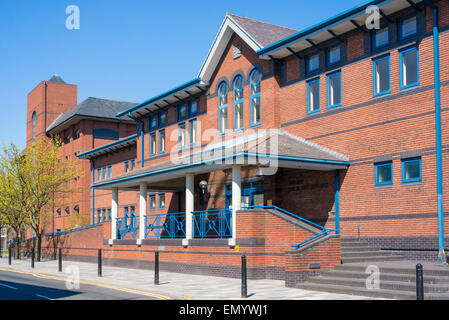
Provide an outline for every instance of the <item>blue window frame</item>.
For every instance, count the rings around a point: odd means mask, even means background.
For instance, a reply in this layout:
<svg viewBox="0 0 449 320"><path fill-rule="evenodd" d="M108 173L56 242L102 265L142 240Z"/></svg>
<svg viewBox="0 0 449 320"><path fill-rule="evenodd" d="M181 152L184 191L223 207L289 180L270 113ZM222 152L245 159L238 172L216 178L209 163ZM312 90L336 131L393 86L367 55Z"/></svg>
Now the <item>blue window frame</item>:
<svg viewBox="0 0 449 320"><path fill-rule="evenodd" d="M416 14L412 14L402 18L399 21L399 25L398 29L399 35L399 40L403 40L406 39L411 38L418 35L418 20Z"/></svg>
<svg viewBox="0 0 449 320"><path fill-rule="evenodd" d="M130 161L130 171L134 171L135 169L135 160L133 159L131 160Z"/></svg>
<svg viewBox="0 0 449 320"><path fill-rule="evenodd" d="M375 164L375 185L378 186L392 185L393 183L393 166L391 161L387 162L384 162Z"/></svg>
<svg viewBox="0 0 449 320"><path fill-rule="evenodd" d="M183 104L179 106L178 107L178 121L181 121L186 119L188 115L188 108L187 104Z"/></svg>
<svg viewBox="0 0 449 320"><path fill-rule="evenodd" d="M119 136L118 131L110 128L106 128L102 127L103 128L94 128L93 131L93 137L96 138L108 139L117 140L119 139Z"/></svg>
<svg viewBox="0 0 449 320"><path fill-rule="evenodd" d="M372 48L373 50L377 50L389 46L390 42L390 31L388 25L387 25L385 26L384 26L379 29L372 30L371 34L372 40Z"/></svg>
<svg viewBox="0 0 449 320"><path fill-rule="evenodd" d="M178 125L178 146L180 150L186 146L186 136L185 123L182 123Z"/></svg>
<svg viewBox="0 0 449 320"><path fill-rule="evenodd" d="M159 154L164 154L166 150L165 139L165 130L160 130L159 133Z"/></svg>
<svg viewBox="0 0 449 320"><path fill-rule="evenodd" d="M111 178L112 174L112 166L108 166L108 173L107 174L108 178Z"/></svg>
<svg viewBox="0 0 449 320"><path fill-rule="evenodd" d="M198 114L199 101L198 100L194 100L190 102L189 107L189 117L194 116Z"/></svg>
<svg viewBox="0 0 449 320"><path fill-rule="evenodd" d="M156 208L156 195L150 195L149 198L150 202L149 200L150 206L150 210L155 210Z"/></svg>
<svg viewBox="0 0 449 320"><path fill-rule="evenodd" d="M306 64L306 73L309 74L320 70L320 54L321 53L318 52L314 53L307 55L305 60Z"/></svg>
<svg viewBox="0 0 449 320"><path fill-rule="evenodd" d="M108 209L108 221L111 221L112 220L111 215L111 209Z"/></svg>
<svg viewBox="0 0 449 320"><path fill-rule="evenodd" d="M101 169L97 169L97 179L98 181L101 180Z"/></svg>
<svg viewBox="0 0 449 320"><path fill-rule="evenodd" d="M106 167L103 167L102 170L102 178L103 180L106 179Z"/></svg>
<svg viewBox="0 0 449 320"><path fill-rule="evenodd" d="M159 208L161 209L165 208L165 193L160 193L159 196Z"/></svg>
<svg viewBox="0 0 449 320"><path fill-rule="evenodd" d="M342 105L342 84L341 71L337 71L337 72L332 73L327 76L327 97L328 105L327 103L328 108L330 108L337 107Z"/></svg>
<svg viewBox="0 0 449 320"><path fill-rule="evenodd" d="M97 223L100 223L101 221L101 209L98 209L97 212Z"/></svg>
<svg viewBox="0 0 449 320"><path fill-rule="evenodd" d="M159 111L158 117L159 127L163 127L167 125L167 111L161 111L160 113Z"/></svg>
<svg viewBox="0 0 449 320"><path fill-rule="evenodd" d="M156 154L156 150L157 146L156 141L156 133L154 132L150 134L150 156L155 156Z"/></svg>
<svg viewBox="0 0 449 320"><path fill-rule="evenodd" d="M234 84L233 82L234 88L234 130L243 130L244 128L244 101L243 99L244 81L242 76L237 76L234 80Z"/></svg>
<svg viewBox="0 0 449 320"><path fill-rule="evenodd" d="M419 54L417 46L410 47L400 50L399 55L400 79L400 88L405 89L419 85Z"/></svg>
<svg viewBox="0 0 449 320"><path fill-rule="evenodd" d="M127 161L125 161L124 165L124 169L125 173L129 172L129 162Z"/></svg>
<svg viewBox="0 0 449 320"><path fill-rule="evenodd" d="M219 131L222 135L226 134L228 127L228 86L226 82L222 82L219 86L218 91L218 102L219 112L218 110L219 116Z"/></svg>
<svg viewBox="0 0 449 320"><path fill-rule="evenodd" d="M309 114L313 113L321 111L320 110L320 78L316 78L307 82L307 111Z"/></svg>
<svg viewBox="0 0 449 320"><path fill-rule="evenodd" d="M153 131L157 129L158 127L158 119L157 115L152 115L149 119L149 131Z"/></svg>
<svg viewBox="0 0 449 320"><path fill-rule="evenodd" d="M192 146L196 145L197 141L197 119L193 119L189 121L189 131L190 145Z"/></svg>
<svg viewBox="0 0 449 320"><path fill-rule="evenodd" d="M378 96L387 94L391 93L391 77L390 60L390 56L388 55L373 60L373 86L374 96Z"/></svg>
<svg viewBox="0 0 449 320"><path fill-rule="evenodd" d="M127 225L128 225L129 217L129 211L128 207L125 207L124 210L124 224Z"/></svg>
<svg viewBox="0 0 449 320"><path fill-rule="evenodd" d="M341 53L342 49L341 45L337 44L328 48L326 51L326 55L327 59L326 60L327 66L331 66L337 64L341 62Z"/></svg>
<svg viewBox="0 0 449 320"><path fill-rule="evenodd" d="M418 183L422 181L422 168L421 159L419 156L418 158L414 158L406 159L402 160L402 181L404 184L411 183Z"/></svg>
<svg viewBox="0 0 449 320"><path fill-rule="evenodd" d="M250 109L251 127L255 127L260 126L261 122L261 86L262 74L260 70L256 68L251 72L250 77L250 103L251 101Z"/></svg>

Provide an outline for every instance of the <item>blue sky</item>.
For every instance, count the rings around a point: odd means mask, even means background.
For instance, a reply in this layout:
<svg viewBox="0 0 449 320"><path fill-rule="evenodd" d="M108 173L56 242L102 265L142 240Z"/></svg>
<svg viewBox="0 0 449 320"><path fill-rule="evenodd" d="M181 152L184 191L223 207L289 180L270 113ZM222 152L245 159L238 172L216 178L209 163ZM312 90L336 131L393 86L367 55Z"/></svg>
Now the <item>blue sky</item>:
<svg viewBox="0 0 449 320"><path fill-rule="evenodd" d="M293 1L283 0L169 1L137 0L19 0L0 0L0 119L0 143L13 141L21 147L25 147L26 127L26 96L41 81L50 79L53 74L58 74L68 83L78 85L78 104L88 97L95 97L137 102L141 102L196 77L226 12L296 29L303 29L367 1L347 0ZM65 27L66 9L68 5L77 5L80 10L80 30L69 30Z"/></svg>

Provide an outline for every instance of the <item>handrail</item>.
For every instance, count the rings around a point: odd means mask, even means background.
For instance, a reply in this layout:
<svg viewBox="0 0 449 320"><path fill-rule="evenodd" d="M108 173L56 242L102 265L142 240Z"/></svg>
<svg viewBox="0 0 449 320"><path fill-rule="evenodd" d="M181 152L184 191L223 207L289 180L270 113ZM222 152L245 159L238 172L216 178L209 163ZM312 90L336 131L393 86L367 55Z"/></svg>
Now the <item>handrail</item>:
<svg viewBox="0 0 449 320"><path fill-rule="evenodd" d="M185 212L178 213L173 213L151 214L145 216L145 239L158 239L163 238L178 239L182 239L186 237L185 226Z"/></svg>
<svg viewBox="0 0 449 320"><path fill-rule="evenodd" d="M218 238L223 239L232 237L232 227L231 223L232 215L232 211L228 209L209 209L211 210L195 211L192 212L193 237L202 239L207 238Z"/></svg>
<svg viewBox="0 0 449 320"><path fill-rule="evenodd" d="M276 210L284 213L296 218L300 221L307 223L323 231L302 242L296 245L293 245L290 247L299 248L305 244L319 237L327 235L332 232L336 231L332 229L328 229L315 223L311 221L298 216L297 215L276 206L247 206L241 208L244 210L257 209L261 209Z"/></svg>

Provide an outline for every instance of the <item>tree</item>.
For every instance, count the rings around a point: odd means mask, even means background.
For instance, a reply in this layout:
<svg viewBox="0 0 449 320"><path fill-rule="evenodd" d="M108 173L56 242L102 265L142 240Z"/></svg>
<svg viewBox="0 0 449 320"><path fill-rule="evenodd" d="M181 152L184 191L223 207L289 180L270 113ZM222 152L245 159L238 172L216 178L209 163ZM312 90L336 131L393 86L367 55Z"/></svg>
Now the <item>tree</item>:
<svg viewBox="0 0 449 320"><path fill-rule="evenodd" d="M40 261L41 255L42 236L45 232L52 215L53 209L56 202L60 203L75 191L71 186L71 182L77 177L81 175L81 170L80 170L76 159L73 160L62 157L60 153L61 149L61 138L52 137L38 140L29 147L26 153L25 158L23 181L26 185L27 201L22 208L26 211L27 221L33 231L35 239L38 242L33 244L37 251L36 260Z"/></svg>
<svg viewBox="0 0 449 320"><path fill-rule="evenodd" d="M23 231L27 221L27 216L25 211L21 205L28 202L28 193L26 190L27 186L24 179L25 171L25 165L26 161L24 153L21 153L17 147L11 142L10 146L3 145L3 154L0 155L0 216L2 225L6 225L13 229L15 234L16 259L20 259L21 252L20 248L23 235Z"/></svg>

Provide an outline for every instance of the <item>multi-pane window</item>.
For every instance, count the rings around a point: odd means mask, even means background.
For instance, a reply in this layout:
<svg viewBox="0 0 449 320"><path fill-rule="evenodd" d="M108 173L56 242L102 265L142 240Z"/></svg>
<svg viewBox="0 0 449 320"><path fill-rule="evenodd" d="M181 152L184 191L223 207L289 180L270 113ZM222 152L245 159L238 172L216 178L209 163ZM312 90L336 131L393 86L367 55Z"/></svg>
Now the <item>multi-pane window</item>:
<svg viewBox="0 0 449 320"><path fill-rule="evenodd" d="M32 117L32 137L34 143L36 140L36 122L37 116L36 112L33 112Z"/></svg>
<svg viewBox="0 0 449 320"><path fill-rule="evenodd" d="M320 55L319 53L316 53L306 56L306 73L311 73L319 70L320 68Z"/></svg>
<svg viewBox="0 0 449 320"><path fill-rule="evenodd" d="M261 83L262 75L260 70L256 68L251 72L250 77L250 98L251 104L250 108L251 112L251 126L256 126L260 125L261 121L261 86L260 88Z"/></svg>
<svg viewBox="0 0 449 320"><path fill-rule="evenodd" d="M159 133L159 153L161 154L165 153L166 148L165 145L165 130L160 130Z"/></svg>
<svg viewBox="0 0 449 320"><path fill-rule="evenodd" d="M178 139L179 148L182 148L186 146L186 136L185 123L180 123L178 127L179 128Z"/></svg>
<svg viewBox="0 0 449 320"><path fill-rule="evenodd" d="M390 55L373 60L374 86L374 95L380 95L390 93L391 88L390 85Z"/></svg>
<svg viewBox="0 0 449 320"><path fill-rule="evenodd" d="M130 218L131 216L131 223L130 223L132 227L135 227L137 223L137 221L135 215L135 207L133 206L132 205L130 210L131 212Z"/></svg>
<svg viewBox="0 0 449 320"><path fill-rule="evenodd" d="M112 174L112 166L108 166L108 175L107 173L108 178L111 178Z"/></svg>
<svg viewBox="0 0 449 320"><path fill-rule="evenodd" d="M198 112L198 100L195 100L191 102L189 106L189 115L192 116L196 115Z"/></svg>
<svg viewBox="0 0 449 320"><path fill-rule="evenodd" d="M154 115L150 117L149 122L149 130L152 131L157 129L157 117L158 116Z"/></svg>
<svg viewBox="0 0 449 320"><path fill-rule="evenodd" d="M125 173L126 173L130 171L129 168L129 162L127 161L125 161L124 165L124 169Z"/></svg>
<svg viewBox="0 0 449 320"><path fill-rule="evenodd" d="M190 139L190 145L195 145L197 142L197 120L195 119L193 119L189 121Z"/></svg>
<svg viewBox="0 0 449 320"><path fill-rule="evenodd" d="M222 82L219 87L218 91L219 123L219 131L221 134L225 134L228 128L228 87L226 82Z"/></svg>
<svg viewBox="0 0 449 320"><path fill-rule="evenodd" d="M165 208L165 193L161 193L160 195L159 193L159 208Z"/></svg>
<svg viewBox="0 0 449 320"><path fill-rule="evenodd" d="M408 159L402 160L402 179L403 183L406 183L421 182L422 178L421 167L421 158L411 158L413 159Z"/></svg>
<svg viewBox="0 0 449 320"><path fill-rule="evenodd" d="M418 85L419 81L418 60L418 51L416 47L411 47L413 48L408 48L400 51L400 73L401 89L402 89Z"/></svg>
<svg viewBox="0 0 449 320"><path fill-rule="evenodd" d="M418 21L416 15L412 15L404 18L399 21L399 38L400 40L409 38L417 35L418 33Z"/></svg>
<svg viewBox="0 0 449 320"><path fill-rule="evenodd" d="M339 63L341 60L341 46L337 45L339 46L334 46L328 49L327 52L327 65L330 66Z"/></svg>
<svg viewBox="0 0 449 320"><path fill-rule="evenodd" d="M340 106L342 102L342 98L341 71L338 71L328 75L328 107L333 107Z"/></svg>
<svg viewBox="0 0 449 320"><path fill-rule="evenodd" d="M320 109L320 79L318 78L307 82L307 97L308 113L318 112Z"/></svg>
<svg viewBox="0 0 449 320"><path fill-rule="evenodd" d="M178 107L178 121L179 121L183 120L187 118L188 112L187 104L183 104Z"/></svg>
<svg viewBox="0 0 449 320"><path fill-rule="evenodd" d="M98 209L97 212L97 223L100 223L101 221L101 209Z"/></svg>
<svg viewBox="0 0 449 320"><path fill-rule="evenodd" d="M106 167L103 167L102 170L102 179L106 179Z"/></svg>
<svg viewBox="0 0 449 320"><path fill-rule="evenodd" d="M163 127L167 125L167 111L162 111L158 114L159 120L159 127Z"/></svg>
<svg viewBox="0 0 449 320"><path fill-rule="evenodd" d="M379 186L385 185L389 185L393 183L393 166L391 161L387 162L375 164L375 184Z"/></svg>
<svg viewBox="0 0 449 320"><path fill-rule="evenodd" d="M111 221L112 220L111 213L111 209L108 209L108 220Z"/></svg>
<svg viewBox="0 0 449 320"><path fill-rule="evenodd" d="M156 155L156 133L152 133L150 136L150 156L152 156Z"/></svg>
<svg viewBox="0 0 449 320"><path fill-rule="evenodd" d="M130 162L130 171L134 171L135 169L135 161L133 158Z"/></svg>
<svg viewBox="0 0 449 320"><path fill-rule="evenodd" d="M151 195L149 196L150 202L150 209L152 210L156 209L156 195Z"/></svg>
<svg viewBox="0 0 449 320"><path fill-rule="evenodd" d="M373 30L372 33L372 44L373 50L379 49L388 46L390 42L389 30L388 26L386 26L382 28L377 30Z"/></svg>
<svg viewBox="0 0 449 320"><path fill-rule="evenodd" d="M97 179L98 181L101 180L101 169L97 169Z"/></svg>
<svg viewBox="0 0 449 320"><path fill-rule="evenodd" d="M244 125L244 109L243 111L244 106L243 99L244 81L242 77L241 76L237 76L234 81L234 129L236 130L243 129Z"/></svg>

